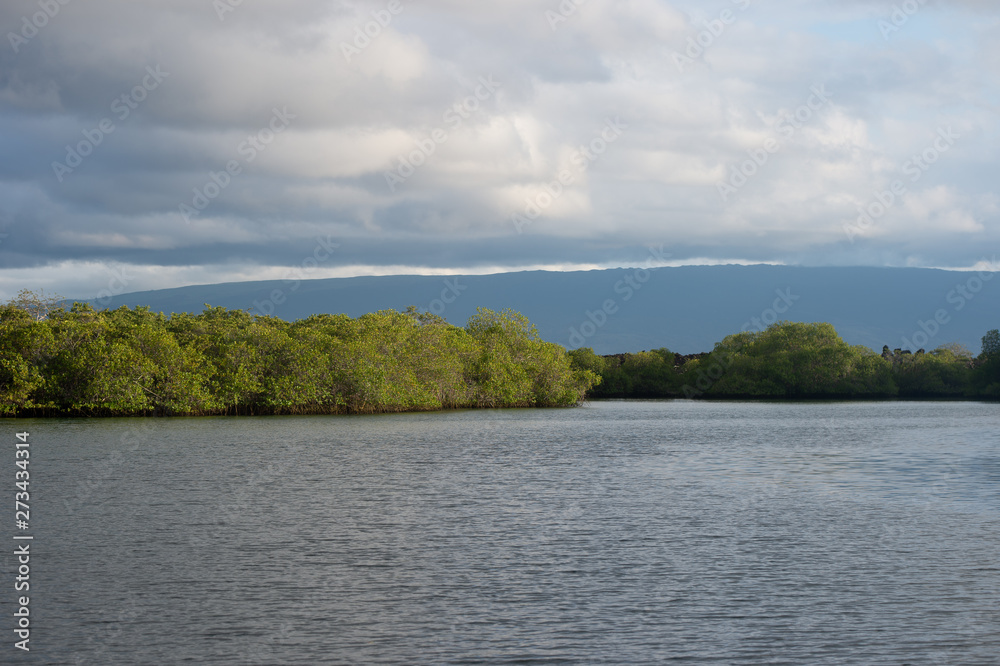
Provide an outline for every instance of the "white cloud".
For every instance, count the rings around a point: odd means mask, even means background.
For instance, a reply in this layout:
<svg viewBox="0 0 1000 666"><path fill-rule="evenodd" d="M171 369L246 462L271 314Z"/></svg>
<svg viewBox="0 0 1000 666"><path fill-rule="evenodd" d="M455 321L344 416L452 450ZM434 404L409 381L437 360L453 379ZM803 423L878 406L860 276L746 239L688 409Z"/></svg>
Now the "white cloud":
<svg viewBox="0 0 1000 666"><path fill-rule="evenodd" d="M345 59L342 46L387 3L304 0L243 3L221 21L210 3L188 0L139 3L107 0L69 5L20 50L0 49L0 234L0 280L72 279L60 266L98 266L117 261L159 278L157 286L257 275L260 267L294 263L309 239L325 232L353 241L328 271L375 271L403 266L424 271L488 267L601 265L654 239L669 241L681 261L761 260L811 263L910 263L970 266L982 246L1000 241L994 177L1000 138L997 115L1000 8L985 1L929 5L888 41L878 31L885 3L845 2L834 7L791 0L751 4L640 0L590 0L553 30L545 14L560 7L552 0L521 0L482 6L456 0L403 1L402 9L361 51ZM877 193L902 176L904 164L950 125L961 137L875 226L848 244L842 230ZM141 81L147 64L171 73L62 183L51 168L110 112L109 103ZM628 126L519 236L509 218L533 199L616 117ZM242 169L191 225L183 222L178 207L233 159ZM384 175L440 127L447 137L394 192ZM237 150L240 143L266 126L276 106L296 117L251 163ZM726 201L716 187L771 138L781 147ZM475 92L482 76L502 84L454 127L444 113ZM789 137L780 128L808 102L816 85L832 93ZM685 49L690 38L706 41L694 63L680 71L672 55ZM33 3L15 2L0 8L2 25L17 25ZM720 34L702 35L725 7L736 17ZM419 267L405 257L419 245Z"/></svg>

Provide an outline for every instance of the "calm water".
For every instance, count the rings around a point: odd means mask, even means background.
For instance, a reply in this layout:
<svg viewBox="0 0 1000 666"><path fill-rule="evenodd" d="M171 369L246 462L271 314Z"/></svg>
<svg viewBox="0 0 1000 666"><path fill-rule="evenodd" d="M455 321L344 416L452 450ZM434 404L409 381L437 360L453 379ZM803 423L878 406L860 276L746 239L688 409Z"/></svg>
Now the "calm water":
<svg viewBox="0 0 1000 666"><path fill-rule="evenodd" d="M755 403L600 402L574 410L474 412L364 417L32 421L4 422L4 493L12 492L13 431L28 429L32 444L32 652L26 656L11 647L12 556L5 555L1 599L5 618L0 663L93 664L547 663L1000 664L1000 405L965 403L761 404Z"/></svg>

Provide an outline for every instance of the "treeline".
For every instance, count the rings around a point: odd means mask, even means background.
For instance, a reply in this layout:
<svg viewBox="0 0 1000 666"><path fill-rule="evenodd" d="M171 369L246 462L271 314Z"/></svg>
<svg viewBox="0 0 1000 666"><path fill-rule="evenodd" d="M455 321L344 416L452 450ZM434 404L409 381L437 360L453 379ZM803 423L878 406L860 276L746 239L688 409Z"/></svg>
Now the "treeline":
<svg viewBox="0 0 1000 666"><path fill-rule="evenodd" d="M575 367L596 373L602 380L589 394L596 398L884 398L965 398L1000 399L1000 331L990 331L983 339L983 353L977 358L959 345L945 345L928 353L884 349L881 355L864 346L852 346L843 341L831 325L779 322L762 331L741 333L724 338L710 353L682 356L665 349L600 357L587 347L570 352Z"/></svg>
<svg viewBox="0 0 1000 666"><path fill-rule="evenodd" d="M317 315L293 322L210 306L200 314L175 314L169 317L142 307L100 311L79 302L68 311L22 293L20 298L0 307L0 414L8 416L41 415L188 415L370 413L477 407L565 406L579 403L597 379L591 372L573 367L564 348L541 340L534 326L518 312L481 309L461 329L430 313L383 311L354 318L343 315Z"/></svg>
<svg viewBox="0 0 1000 666"><path fill-rule="evenodd" d="M959 345L945 345L927 353L884 349L882 354L844 342L830 324L776 323L765 330L727 336L710 353L682 356L665 349L600 357L587 348L570 351L541 340L534 326L518 312L480 309L462 329L431 313L382 311L358 317L322 314L294 322L211 306L201 313L166 316L142 307L99 311L78 302L67 311L54 300L25 293L0 308L0 415L190 415L368 413L483 407L569 406L588 398L965 398L1000 399L1000 331L990 331L983 339L983 351L977 358Z"/></svg>

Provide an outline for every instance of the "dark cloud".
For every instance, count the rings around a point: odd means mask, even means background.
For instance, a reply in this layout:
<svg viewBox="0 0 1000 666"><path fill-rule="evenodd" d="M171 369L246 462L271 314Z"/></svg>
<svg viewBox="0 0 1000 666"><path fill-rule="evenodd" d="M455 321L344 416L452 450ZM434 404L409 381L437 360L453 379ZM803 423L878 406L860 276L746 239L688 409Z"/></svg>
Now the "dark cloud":
<svg viewBox="0 0 1000 666"><path fill-rule="evenodd" d="M647 244L666 244L677 261L759 261L809 264L969 266L998 241L999 198L994 193L997 117L998 10L994 2L928 3L886 38L879 24L892 12L892 3L726 2L590 1L558 20L559 2L532 0L482 6L447 0L385 2L244 2L221 14L206 1L132 2L70 2L42 21L38 2L7 2L0 11L0 296L26 286L100 285L109 264L129 265L160 287L206 279L236 279L297 264L319 238L337 238L343 248L321 268L331 274L535 266L602 266L642 261ZM897 180L907 191L858 234L846 231ZM933 155L938 130L949 127L961 138ZM927 151L936 159L913 180L912 158ZM609 120L624 129L610 141L605 133Z"/></svg>

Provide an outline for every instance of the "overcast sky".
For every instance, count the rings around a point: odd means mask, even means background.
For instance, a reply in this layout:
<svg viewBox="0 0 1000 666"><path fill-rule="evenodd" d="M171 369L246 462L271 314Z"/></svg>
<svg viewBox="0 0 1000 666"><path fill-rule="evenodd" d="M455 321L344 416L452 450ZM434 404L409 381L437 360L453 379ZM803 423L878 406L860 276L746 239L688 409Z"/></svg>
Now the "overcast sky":
<svg viewBox="0 0 1000 666"><path fill-rule="evenodd" d="M639 265L661 244L672 262L967 267L992 258L1000 238L997 156L1000 152L1000 5L993 0L942 1L694 0L507 0L501 3L437 0L354 2L306 0L6 0L0 7L0 298L30 287L86 299L111 285L117 291L286 276L303 266L310 277L406 273L492 272L538 267L565 269Z"/></svg>

